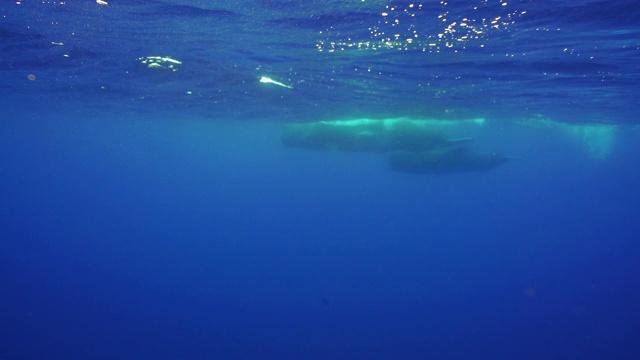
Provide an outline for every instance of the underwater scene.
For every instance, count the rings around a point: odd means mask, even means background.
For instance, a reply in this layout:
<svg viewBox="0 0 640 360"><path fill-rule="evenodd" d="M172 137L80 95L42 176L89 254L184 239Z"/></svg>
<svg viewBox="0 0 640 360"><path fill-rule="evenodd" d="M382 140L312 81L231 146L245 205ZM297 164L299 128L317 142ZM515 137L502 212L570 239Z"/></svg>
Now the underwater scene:
<svg viewBox="0 0 640 360"><path fill-rule="evenodd" d="M640 7L636 0L475 0L461 1L349 0L11 0L0 5L0 360L74 359L418 359L589 360L640 359Z"/></svg>

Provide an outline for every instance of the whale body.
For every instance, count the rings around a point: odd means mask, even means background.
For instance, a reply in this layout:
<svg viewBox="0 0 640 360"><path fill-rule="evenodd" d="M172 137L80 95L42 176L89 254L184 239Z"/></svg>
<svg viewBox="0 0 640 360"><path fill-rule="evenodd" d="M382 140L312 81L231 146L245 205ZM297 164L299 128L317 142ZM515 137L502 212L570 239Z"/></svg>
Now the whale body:
<svg viewBox="0 0 640 360"><path fill-rule="evenodd" d="M450 146L461 143L470 141L470 138L448 138L432 121L401 119L384 119L380 120L368 119L345 120L287 124L284 129L281 141L287 146L311 149L362 152L378 152L387 153L395 151L421 152Z"/></svg>

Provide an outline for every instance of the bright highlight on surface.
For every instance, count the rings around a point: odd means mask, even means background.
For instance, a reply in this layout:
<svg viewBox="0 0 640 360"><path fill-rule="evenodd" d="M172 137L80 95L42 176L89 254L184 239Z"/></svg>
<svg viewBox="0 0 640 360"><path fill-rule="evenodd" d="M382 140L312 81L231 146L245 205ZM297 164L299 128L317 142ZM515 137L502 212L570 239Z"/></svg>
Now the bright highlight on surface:
<svg viewBox="0 0 640 360"><path fill-rule="evenodd" d="M259 81L261 82L259 83L272 84L286 88L291 89L293 89L293 87L289 85L287 85L281 82L279 82L268 77L262 76Z"/></svg>
<svg viewBox="0 0 640 360"><path fill-rule="evenodd" d="M509 8L507 2L499 1L497 6L487 4L488 0L480 0L478 6L469 7L463 14L453 11L448 1L441 0L438 5L425 6L421 3L397 4L380 4L378 19L372 19L362 23L361 32L347 33L333 29L340 24L331 24L321 31L322 37L316 44L316 50L330 52L356 50L378 51L391 50L414 51L437 53L445 49L464 49L471 44L483 48L489 35L498 31L505 31L514 25L527 11ZM368 30L369 36L361 35Z"/></svg>
<svg viewBox="0 0 640 360"><path fill-rule="evenodd" d="M159 69L168 70L174 72L178 71L179 67L183 63L180 61L169 57L157 56L148 56L146 57L141 57L137 59L141 64L145 65L150 69Z"/></svg>

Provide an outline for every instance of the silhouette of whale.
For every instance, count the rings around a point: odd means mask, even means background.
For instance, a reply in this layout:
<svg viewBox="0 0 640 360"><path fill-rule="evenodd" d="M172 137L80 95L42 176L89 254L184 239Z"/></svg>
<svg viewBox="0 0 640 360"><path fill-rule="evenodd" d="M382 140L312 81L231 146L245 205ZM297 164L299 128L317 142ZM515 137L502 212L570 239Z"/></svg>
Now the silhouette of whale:
<svg viewBox="0 0 640 360"><path fill-rule="evenodd" d="M452 149L438 149L424 152L410 153L394 153L390 154L388 159L390 168L395 171L417 174L440 174L464 172L479 172L491 170L514 158L490 152L478 152L463 148L456 148Z"/></svg>

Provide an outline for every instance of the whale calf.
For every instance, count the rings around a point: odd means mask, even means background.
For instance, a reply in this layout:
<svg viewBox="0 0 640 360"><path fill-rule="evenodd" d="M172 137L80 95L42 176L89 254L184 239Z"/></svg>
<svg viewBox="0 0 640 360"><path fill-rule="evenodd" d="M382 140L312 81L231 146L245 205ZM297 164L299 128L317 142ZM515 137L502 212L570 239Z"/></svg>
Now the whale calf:
<svg viewBox="0 0 640 360"><path fill-rule="evenodd" d="M388 160L390 168L395 171L417 174L440 174L464 172L479 172L491 170L514 158L491 152L478 152L463 148L458 147L453 149L439 149L430 151L414 153L394 153L390 154Z"/></svg>

